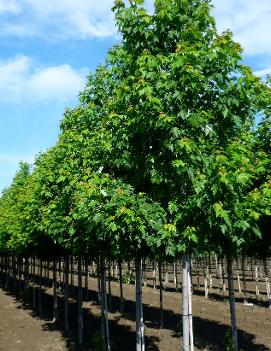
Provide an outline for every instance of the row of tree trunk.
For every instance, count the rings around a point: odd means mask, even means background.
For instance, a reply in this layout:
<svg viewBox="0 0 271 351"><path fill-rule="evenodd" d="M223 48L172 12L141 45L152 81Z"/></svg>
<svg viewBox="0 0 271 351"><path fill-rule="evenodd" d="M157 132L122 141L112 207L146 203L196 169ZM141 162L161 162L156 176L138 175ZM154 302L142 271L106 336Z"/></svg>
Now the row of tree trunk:
<svg viewBox="0 0 271 351"><path fill-rule="evenodd" d="M101 308L101 334L107 351L111 350L108 316L108 307L111 303L111 279L117 279L120 283L120 313L124 312L123 282L135 282L136 312L136 351L145 351L143 310L142 299L142 285L147 286L151 280L154 290L159 286L160 309L160 328L164 327L163 308L163 291L170 283L175 285L177 290L181 284L182 291L183 351L193 351L192 294L193 290L201 286L200 279L203 275L205 296L208 297L209 289L213 287L214 278L220 281L220 290L224 297L226 290L225 280L227 276L231 316L233 350L238 350L233 279L237 282L239 293L242 292L240 275L242 280L244 303L248 305L247 280L254 280L256 288L255 293L260 294L259 282L264 278L268 300L270 305L270 291L268 262L265 258L262 262L254 259L253 263L250 258L241 257L233 262L230 258L226 259L215 256L197 257L192 260L190 254L186 253L183 257L182 264L182 280L180 276L180 262L167 263L160 260L143 260L137 256L135 261L124 264L120 260L116 262L106 262L105 258L101 255L97 261L90 262L80 257L67 256L63 259L43 260L35 258L0 256L0 265L2 286L8 289L16 288L19 299L23 290L28 289L31 281L32 291L32 307L42 316L42 286L48 286L52 281L53 293L53 322L58 322L59 315L58 296L60 292L64 294L64 322L65 330L69 332L69 297L72 289L77 291L78 321L78 341L80 345L83 341L83 299L88 300L88 276L97 276L98 298ZM192 284L192 277L196 278L196 283ZM75 275L78 279L75 285ZM83 288L83 274L85 279ZM170 274L174 278L169 280Z"/></svg>

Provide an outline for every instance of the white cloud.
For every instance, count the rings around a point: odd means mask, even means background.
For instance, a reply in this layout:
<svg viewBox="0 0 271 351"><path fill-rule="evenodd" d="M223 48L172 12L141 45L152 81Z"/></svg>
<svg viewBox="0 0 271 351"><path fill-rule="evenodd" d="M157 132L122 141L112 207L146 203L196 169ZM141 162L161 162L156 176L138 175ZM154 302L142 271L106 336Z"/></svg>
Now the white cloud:
<svg viewBox="0 0 271 351"><path fill-rule="evenodd" d="M265 77L267 75L271 74L271 67L267 68L260 70L254 72L255 75L259 77Z"/></svg>
<svg viewBox="0 0 271 351"><path fill-rule="evenodd" d="M111 36L114 25L113 15L110 10L113 5L113 0L53 0L44 2L44 0L21 0L26 4L31 7L40 20L47 24L51 24L59 30L58 36L76 36L80 38L95 37L100 37Z"/></svg>
<svg viewBox="0 0 271 351"><path fill-rule="evenodd" d="M21 11L21 8L19 4L16 0L0 0L0 14L9 13L18 15Z"/></svg>
<svg viewBox="0 0 271 351"><path fill-rule="evenodd" d="M266 54L271 55L270 35L271 33L271 23L270 19L271 15L271 0L263 0L255 2L255 0L229 0L225 1L219 0L214 0L215 7L213 13L217 21L218 28L220 31L228 29L233 31L235 40L241 43L245 51L245 55L262 55Z"/></svg>
<svg viewBox="0 0 271 351"><path fill-rule="evenodd" d="M85 39L93 37L111 37L116 35L116 29L114 23L114 16L111 10L114 3L113 0L39 0L0 0L0 15L9 13L9 18L2 19L1 24L1 36L40 36L49 38L55 40L60 40L72 38L81 39ZM215 7L213 13L217 21L219 31L229 29L234 32L235 39L241 43L247 55L256 54L266 54L271 55L270 35L271 31L271 0L263 0L256 2L253 0L213 0ZM154 0L146 0L146 7L151 10Z"/></svg>
<svg viewBox="0 0 271 351"><path fill-rule="evenodd" d="M27 36L44 36L55 40L72 38L83 39L94 37L109 37L116 34L116 30L114 24L114 17L111 9L114 3L114 0L50 0L46 1L42 0L13 0L9 5L5 5L7 1L0 0L0 16L2 3L2 12L9 12L16 16L21 11L21 15L16 17L16 21L14 21L14 16L2 21L2 26L5 29L1 31L0 35Z"/></svg>
<svg viewBox="0 0 271 351"><path fill-rule="evenodd" d="M4 102L27 102L68 101L75 98L84 85L87 70L75 70L70 66L65 64L57 66L45 67L40 66L28 57L26 56L17 56L8 60L0 61L0 100Z"/></svg>

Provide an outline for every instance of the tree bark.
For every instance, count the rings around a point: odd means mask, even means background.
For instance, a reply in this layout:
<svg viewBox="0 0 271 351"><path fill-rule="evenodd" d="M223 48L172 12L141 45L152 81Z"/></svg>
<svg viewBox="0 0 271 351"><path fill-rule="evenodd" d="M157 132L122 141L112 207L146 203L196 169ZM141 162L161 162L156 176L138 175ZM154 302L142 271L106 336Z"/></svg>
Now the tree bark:
<svg viewBox="0 0 271 351"><path fill-rule="evenodd" d="M39 289L38 304L38 309L40 317L42 314L42 261L40 258L39 264L40 262L39 269Z"/></svg>
<svg viewBox="0 0 271 351"><path fill-rule="evenodd" d="M163 288L162 279L162 264L160 259L159 261L159 267L158 265L159 273L159 286L160 304L160 328L163 328L164 326L163 309L163 291L162 286Z"/></svg>
<svg viewBox="0 0 271 351"><path fill-rule="evenodd" d="M85 259L85 300L88 301L88 266L89 268L88 263L88 259Z"/></svg>
<svg viewBox="0 0 271 351"><path fill-rule="evenodd" d="M106 288L106 272L105 261L103 255L101 255L100 265L101 275L101 332L105 343L106 349L106 351L110 351L111 350L110 341L109 329L108 318L107 299Z"/></svg>
<svg viewBox="0 0 271 351"><path fill-rule="evenodd" d="M82 301L82 269L81 264L82 266L81 258L82 257L78 256L78 341L79 345L81 345L83 341L83 320Z"/></svg>
<svg viewBox="0 0 271 351"><path fill-rule="evenodd" d="M191 256L189 253L189 259L188 282L189 300L189 328L190 346L190 351L194 351L194 345L193 330L193 326L192 307L192 269L191 260Z"/></svg>
<svg viewBox="0 0 271 351"><path fill-rule="evenodd" d="M142 261L140 257L136 257L135 263L136 275L136 351L145 351L144 329L143 315L142 296Z"/></svg>
<svg viewBox="0 0 271 351"><path fill-rule="evenodd" d="M121 260L118 260L119 279L120 285L120 313L123 313L124 308L124 304L123 289L123 284L122 271L122 267Z"/></svg>
<svg viewBox="0 0 271 351"><path fill-rule="evenodd" d="M69 331L69 256L67 255L65 256L64 269L64 311L64 327L66 332Z"/></svg>
<svg viewBox="0 0 271 351"><path fill-rule="evenodd" d="M242 257L242 272L243 284L244 300L244 304L246 305L248 304L247 289L246 281L245 270L245 260L243 255Z"/></svg>
<svg viewBox="0 0 271 351"><path fill-rule="evenodd" d="M260 293L259 288L258 270L257 259L255 259L255 266L254 264L255 270L255 292L257 297L258 297Z"/></svg>
<svg viewBox="0 0 271 351"><path fill-rule="evenodd" d="M58 304L57 287L57 269L56 260L57 259L53 258L53 323L56 323L58 319Z"/></svg>
<svg viewBox="0 0 271 351"><path fill-rule="evenodd" d="M271 302L270 285L269 279L268 268L267 259L264 259L264 267L265 279L266 287L266 291L268 302L269 308L271 308Z"/></svg>
<svg viewBox="0 0 271 351"><path fill-rule="evenodd" d="M190 271L189 262L189 253L187 252L183 254L182 267L183 278L182 285L182 310L183 332L183 351L190 351L190 329L189 310L189 281L188 283L189 275L189 269Z"/></svg>
<svg viewBox="0 0 271 351"><path fill-rule="evenodd" d="M231 320L232 340L232 350L234 351L238 351L238 345L237 326L236 319L235 302L234 291L232 273L232 260L229 256L227 259L227 264L228 282L229 292L230 310Z"/></svg>

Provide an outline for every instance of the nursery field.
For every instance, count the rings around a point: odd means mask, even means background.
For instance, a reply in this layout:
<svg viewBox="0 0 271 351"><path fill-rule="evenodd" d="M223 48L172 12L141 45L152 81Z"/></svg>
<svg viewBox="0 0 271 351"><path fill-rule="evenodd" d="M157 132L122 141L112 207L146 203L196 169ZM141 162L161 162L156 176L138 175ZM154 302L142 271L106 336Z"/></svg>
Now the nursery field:
<svg viewBox="0 0 271 351"><path fill-rule="evenodd" d="M83 301L84 335L84 343L80 347L77 343L77 305L76 301L77 289L77 278L74 274L73 281L74 286L70 286L69 310L70 316L70 333L64 333L63 317L58 324L52 323L53 313L53 291L51 287L52 281L43 282L42 297L42 316L40 317L28 306L18 301L12 293L4 290L0 290L0 351L30 351L97 350L100 321L100 307L98 299L98 291L97 278L88 277L88 301ZM159 287L155 290L150 285L152 279L148 279L148 286L143 287L143 308L145 324L145 332L146 350L159 351L168 351L179 350L182 344L180 319L181 321L181 293L174 291L173 282L170 278L166 289L163 293L164 309L164 327L159 329ZM226 350L230 342L229 332L230 328L230 312L228 300L222 300L217 287L219 283L214 277L213 282L213 288L209 288L209 299L205 298L203 284L199 289L194 289L193 300L193 315L195 350ZM238 294L237 283L235 279L237 320L240 350L271 350L271 309L267 308L264 294L260 294L256 301L253 297L253 282L248 280L247 285L249 298L253 305L245 306L243 302L243 294ZM125 297L124 314L119 314L119 282L111 281L111 295L108 299L110 336L112 350L129 351L135 350L135 297L133 284L123 284L123 292ZM60 315L64 312L64 297L59 293Z"/></svg>
<svg viewBox="0 0 271 351"><path fill-rule="evenodd" d="M88 75L85 86L79 94L77 106L65 109L56 143L36 156L33 166L22 161L10 185L0 196L0 285L1 291L0 350L149 351L193 351L202 350L232 351L271 350L271 263L271 77L260 77L252 72L256 69L245 65L241 46L235 42L231 31L218 32L211 12L212 5L210 0L154 0L154 11L150 13L144 0L115 0L113 10L120 40L109 49L103 63Z"/></svg>

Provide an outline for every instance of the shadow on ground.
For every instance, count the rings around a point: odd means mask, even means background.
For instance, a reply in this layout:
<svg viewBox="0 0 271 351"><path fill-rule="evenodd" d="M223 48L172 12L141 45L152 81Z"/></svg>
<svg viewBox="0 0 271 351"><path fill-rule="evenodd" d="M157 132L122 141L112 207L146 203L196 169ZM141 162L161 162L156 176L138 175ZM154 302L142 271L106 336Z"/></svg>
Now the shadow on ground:
<svg viewBox="0 0 271 351"><path fill-rule="evenodd" d="M76 298L77 288L70 286L71 296L69 304L69 316L70 330L68 333L64 331L64 301L63 296L59 296L59 323L51 323L53 316L53 297L46 288L42 289L42 315L40 316L37 310L32 310L30 306L31 302L18 304L18 308L23 308L29 310L33 317L42 318L44 322L43 326L44 330L57 330L61 332L66 341L66 349L70 351L101 351L93 349L93 342L100 329L100 318L90 312L89 308L83 308L84 326L84 344L79 346L77 340L77 305ZM125 313L121 316L118 311L120 304L120 299L116 296L112 296L111 307L110 311L113 315L113 319L109 321L112 351L135 351L135 334L134 330L135 316L135 302L130 300L125 300ZM230 328L226 325L198 317L194 317L194 338L195 346L200 350L206 349L220 351L225 350L225 337ZM240 350L249 351L265 351L271 350L264 345L255 343L256 336L242 330L238 330L239 344ZM169 310L164 310L164 329L169 329L173 338L181 338L180 334L181 326L181 316ZM159 308L144 303L144 312L145 324L147 328L159 329L160 312ZM145 338L147 351L159 351L159 338L151 336L150 337L147 332ZM87 294L88 298L88 303L99 307L97 296L97 292L93 290L88 290ZM11 295L18 301L18 295L16 287L18 287L18 281L8 284L10 288L4 292ZM42 285L48 288L52 288L52 280L47 278L42 280ZM34 288L30 287L30 297L32 297L33 289ZM36 306L38 306L38 294L36 294ZM144 293L152 294L152 291L145 291Z"/></svg>

